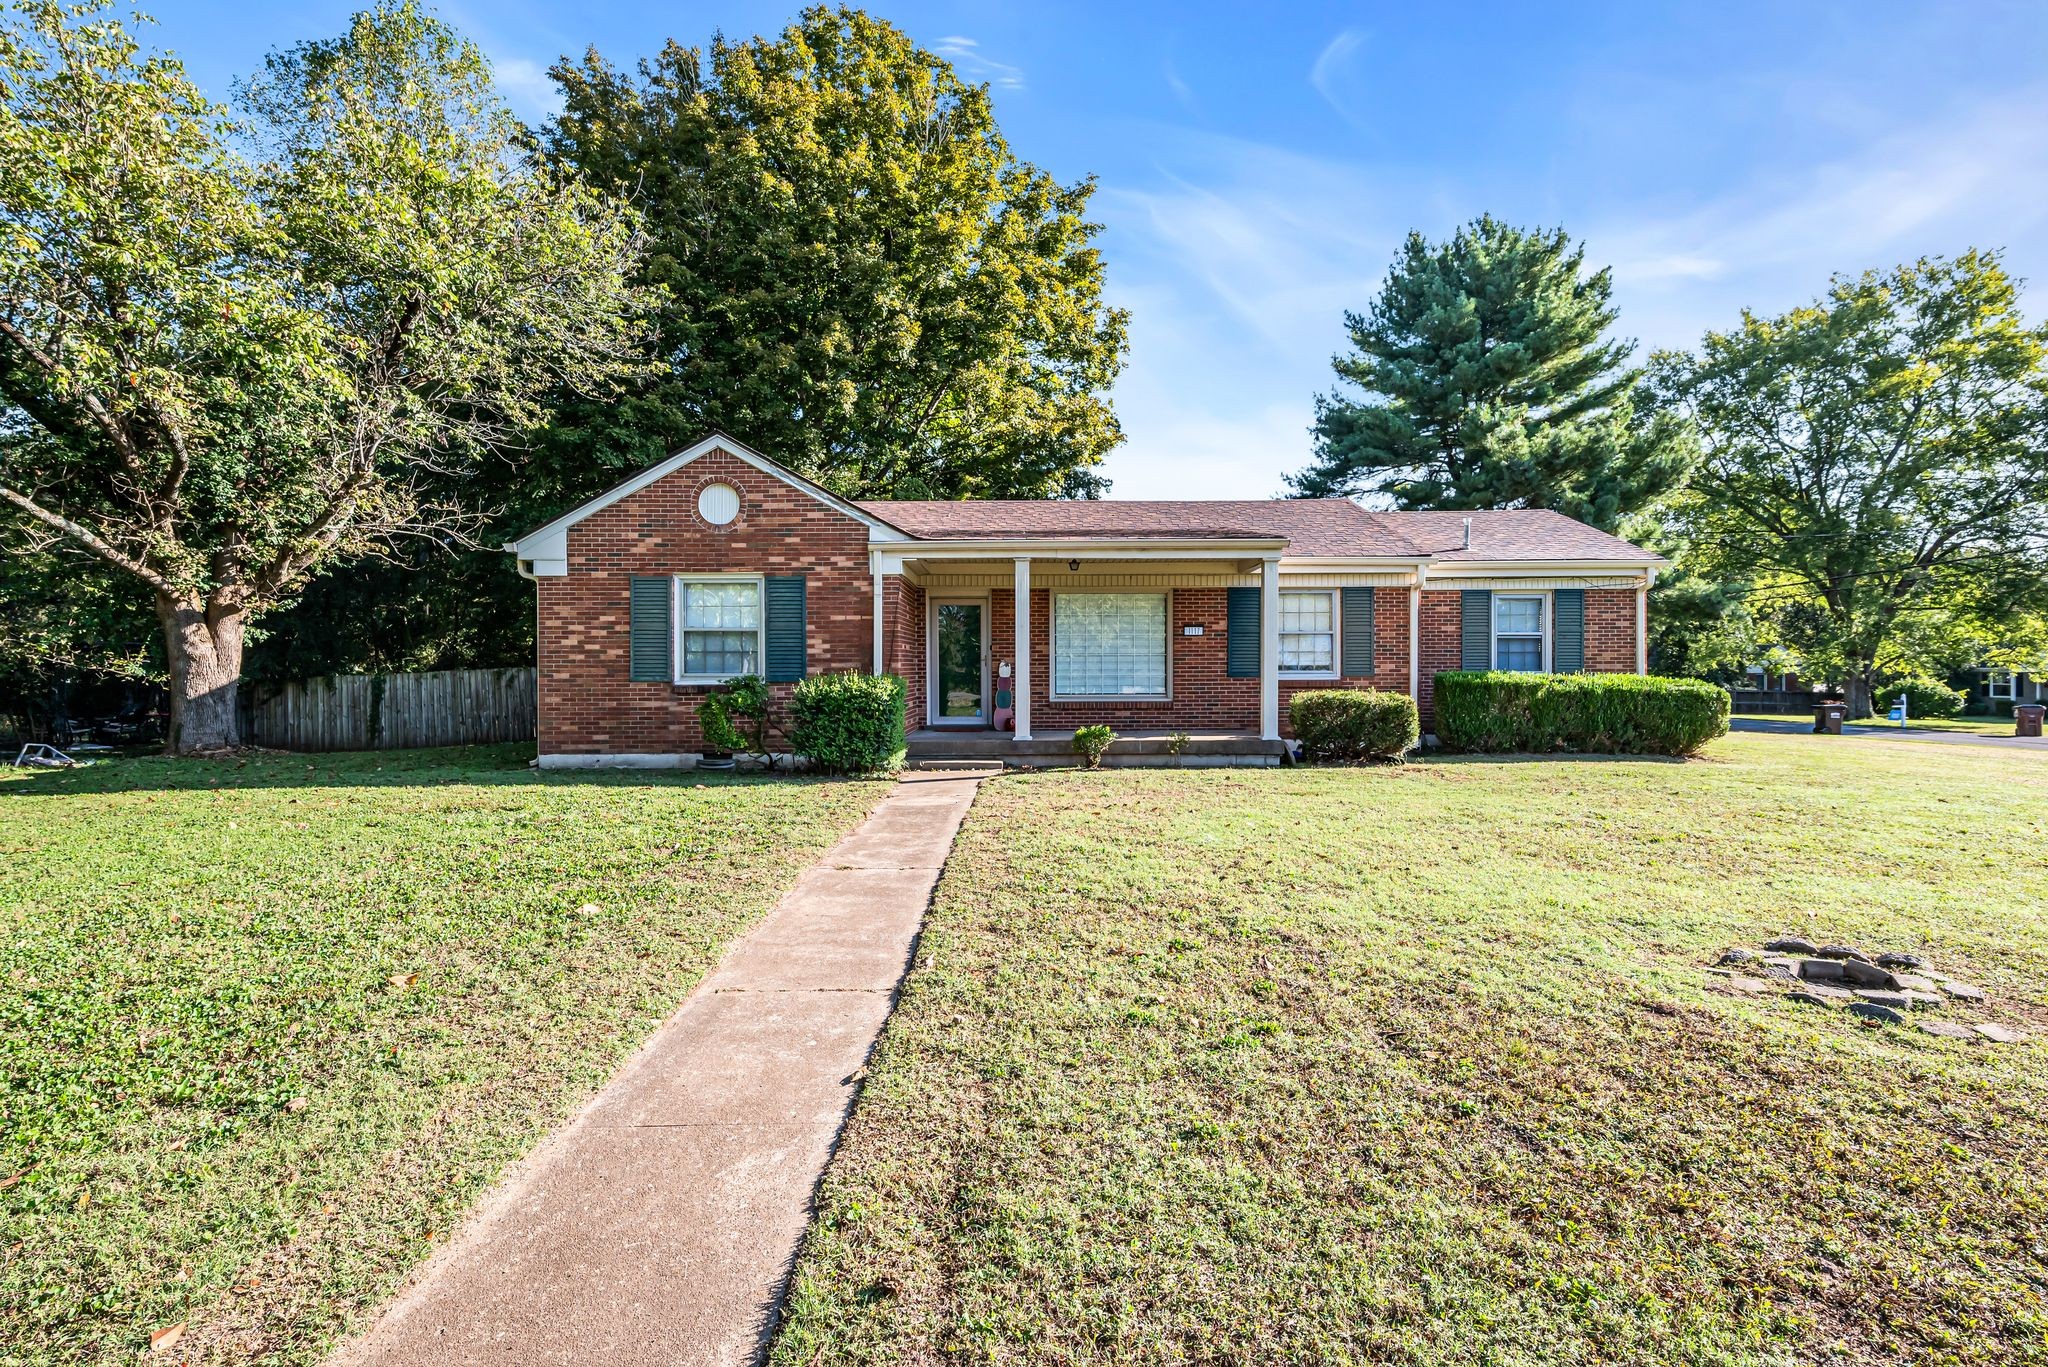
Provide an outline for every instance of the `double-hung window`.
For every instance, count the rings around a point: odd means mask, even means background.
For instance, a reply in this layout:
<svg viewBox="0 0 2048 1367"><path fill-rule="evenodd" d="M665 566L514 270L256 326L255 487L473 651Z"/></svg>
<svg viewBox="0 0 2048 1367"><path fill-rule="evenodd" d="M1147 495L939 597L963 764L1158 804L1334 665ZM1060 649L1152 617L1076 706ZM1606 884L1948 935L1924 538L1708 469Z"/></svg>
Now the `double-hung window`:
<svg viewBox="0 0 2048 1367"><path fill-rule="evenodd" d="M1987 697L1993 699L2010 700L2017 698L2017 676L2013 671L2002 669L1993 669L1987 672L1986 683Z"/></svg>
<svg viewBox="0 0 2048 1367"><path fill-rule="evenodd" d="M762 584L758 578L713 577L676 579L680 680L686 682L714 682L762 672Z"/></svg>
<svg viewBox="0 0 2048 1367"><path fill-rule="evenodd" d="M1055 593L1052 606L1052 692L1056 697L1165 699L1169 693L1168 644L1167 639L1168 599L1165 593Z"/></svg>
<svg viewBox="0 0 2048 1367"><path fill-rule="evenodd" d="M1546 666L1545 596L1541 595L1513 595L1496 593L1492 598L1493 616L1493 665L1496 670L1522 672L1543 672Z"/></svg>
<svg viewBox="0 0 2048 1367"><path fill-rule="evenodd" d="M1284 674L1308 677L1337 677L1337 652L1335 590L1282 590L1279 595L1279 669Z"/></svg>

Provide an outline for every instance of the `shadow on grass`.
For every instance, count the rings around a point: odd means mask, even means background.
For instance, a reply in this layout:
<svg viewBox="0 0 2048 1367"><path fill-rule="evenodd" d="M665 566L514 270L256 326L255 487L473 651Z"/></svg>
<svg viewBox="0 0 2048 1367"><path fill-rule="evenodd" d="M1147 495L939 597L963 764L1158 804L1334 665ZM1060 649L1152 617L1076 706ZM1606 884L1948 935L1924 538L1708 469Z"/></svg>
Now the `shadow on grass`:
<svg viewBox="0 0 2048 1367"><path fill-rule="evenodd" d="M1560 752L1546 753L1448 753L1438 752L1411 759L1410 764L1453 765L1555 763L1594 764L1612 763L1651 764L1678 766L1702 761L1704 756L1672 756L1648 754L1625 754Z"/></svg>
<svg viewBox="0 0 2048 1367"><path fill-rule="evenodd" d="M648 769L540 769L528 767L536 751L530 742L412 750L312 753L262 751L221 758L174 758L158 755L102 760L75 769L0 769L0 798L165 791L456 786L460 785L635 788L656 787L732 787L768 784L858 782L863 780L784 772L770 774Z"/></svg>

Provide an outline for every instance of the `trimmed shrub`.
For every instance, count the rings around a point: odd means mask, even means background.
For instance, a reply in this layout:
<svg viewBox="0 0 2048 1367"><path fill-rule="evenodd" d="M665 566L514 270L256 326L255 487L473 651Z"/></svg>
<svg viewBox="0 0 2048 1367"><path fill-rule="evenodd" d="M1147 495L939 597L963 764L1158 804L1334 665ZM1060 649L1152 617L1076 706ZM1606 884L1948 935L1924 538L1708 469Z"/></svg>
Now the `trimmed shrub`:
<svg viewBox="0 0 2048 1367"><path fill-rule="evenodd" d="M1906 695L1908 719L1953 717L1961 713L1968 700L1966 693L1940 681L1924 677L1908 677L1895 680L1875 692L1872 702L1880 720L1901 694Z"/></svg>
<svg viewBox="0 0 2048 1367"><path fill-rule="evenodd" d="M1436 732L1447 749L1476 753L1548 753L1556 751L1682 756L1692 754L1727 731L1731 697L1723 687L1699 680L1615 674L1550 675L1514 672L1448 672L1435 675Z"/></svg>
<svg viewBox="0 0 2048 1367"><path fill-rule="evenodd" d="M905 704L907 687L902 676L835 673L814 676L798 682L792 691L790 741L795 752L809 759L816 768L831 773L866 773L892 770L901 766L907 749Z"/></svg>
<svg viewBox="0 0 2048 1367"><path fill-rule="evenodd" d="M1355 689L1310 690L1293 695L1289 708L1291 726L1307 760L1346 763L1398 759L1417 744L1420 732L1416 703L1405 694Z"/></svg>
<svg viewBox="0 0 2048 1367"><path fill-rule="evenodd" d="M1073 736L1073 748L1084 760L1087 768L1093 769L1099 767L1103 755L1117 737L1112 728L1105 724L1095 724L1077 728Z"/></svg>

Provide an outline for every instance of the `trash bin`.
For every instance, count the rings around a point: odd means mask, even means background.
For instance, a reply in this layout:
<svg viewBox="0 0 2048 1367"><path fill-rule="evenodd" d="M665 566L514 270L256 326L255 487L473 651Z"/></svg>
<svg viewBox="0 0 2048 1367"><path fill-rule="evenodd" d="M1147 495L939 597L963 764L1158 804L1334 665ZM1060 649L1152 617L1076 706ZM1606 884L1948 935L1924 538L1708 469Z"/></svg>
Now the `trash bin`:
<svg viewBox="0 0 2048 1367"><path fill-rule="evenodd" d="M2048 706L2038 703L2017 704L2014 709L2015 735L2019 737L2043 737L2044 714L2048 714Z"/></svg>
<svg viewBox="0 0 2048 1367"><path fill-rule="evenodd" d="M1841 702L1823 702L1815 706L1814 734L1840 735L1847 710L1846 704Z"/></svg>

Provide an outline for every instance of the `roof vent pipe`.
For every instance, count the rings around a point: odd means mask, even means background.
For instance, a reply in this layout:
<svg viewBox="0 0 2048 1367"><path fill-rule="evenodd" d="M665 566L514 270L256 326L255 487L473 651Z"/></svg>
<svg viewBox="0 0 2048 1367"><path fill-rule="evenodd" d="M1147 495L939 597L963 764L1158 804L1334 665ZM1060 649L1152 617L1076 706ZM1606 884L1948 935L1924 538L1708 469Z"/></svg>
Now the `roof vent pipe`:
<svg viewBox="0 0 2048 1367"><path fill-rule="evenodd" d="M1469 516L1463 519L1463 549L1469 551L1471 547L1472 520Z"/></svg>

